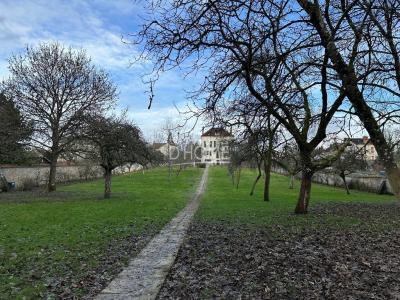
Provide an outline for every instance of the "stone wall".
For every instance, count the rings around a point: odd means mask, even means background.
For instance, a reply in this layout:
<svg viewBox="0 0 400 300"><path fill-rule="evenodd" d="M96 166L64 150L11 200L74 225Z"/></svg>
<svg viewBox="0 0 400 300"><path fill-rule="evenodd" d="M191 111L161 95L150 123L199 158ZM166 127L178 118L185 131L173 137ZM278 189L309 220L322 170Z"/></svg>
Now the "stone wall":
<svg viewBox="0 0 400 300"><path fill-rule="evenodd" d="M376 193L392 194L392 190L389 182L387 178L383 176L375 175L356 174L352 174L347 176L346 180L351 190L352 189ZM342 187L344 188L344 184L342 179L338 175L326 172L317 172L313 177L313 182L324 184L331 186ZM287 175L287 173L283 168L276 167L272 170L276 173ZM301 174L297 174L296 178L300 179Z"/></svg>
<svg viewBox="0 0 400 300"><path fill-rule="evenodd" d="M45 185L48 180L49 170L49 166L41 165L40 166L24 167L17 166L13 167L8 166L6 167L0 167L0 174L4 175L8 182L15 182L16 189L19 190L28 189L35 186ZM80 164L82 165L57 166L56 181L59 182L66 182L78 180L86 180L95 178L99 178L103 176L103 171L100 166L85 164ZM139 165L135 165L131 166L123 166L114 170L114 174L120 174L139 170L143 167Z"/></svg>
<svg viewBox="0 0 400 300"><path fill-rule="evenodd" d="M392 190L389 182L385 176L371 175L353 174L346 177L346 180L350 189L354 189L364 191L376 193L392 194ZM344 187L344 183L342 179L337 175L328 173L319 172L314 175L313 180L315 182L325 184L332 186Z"/></svg>

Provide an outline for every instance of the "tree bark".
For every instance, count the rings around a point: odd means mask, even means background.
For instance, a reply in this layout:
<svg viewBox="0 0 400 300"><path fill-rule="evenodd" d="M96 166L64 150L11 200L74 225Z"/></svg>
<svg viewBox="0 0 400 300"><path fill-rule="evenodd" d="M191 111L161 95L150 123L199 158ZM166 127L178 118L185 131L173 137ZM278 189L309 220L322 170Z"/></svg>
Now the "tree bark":
<svg viewBox="0 0 400 300"><path fill-rule="evenodd" d="M300 191L298 200L297 205L295 209L295 213L298 214L306 214L308 211L308 206L310 197L312 181L313 171L312 171L308 169L302 171L302 178Z"/></svg>
<svg viewBox="0 0 400 300"><path fill-rule="evenodd" d="M308 0L297 0L300 5L304 8L310 17L311 22L317 31L334 67L343 83L344 89L347 97L352 104L357 115L363 124L371 139L386 170L388 178L394 194L400 200L400 170L396 163L392 150L387 141L380 127L378 122L375 118L372 110L369 106L358 86L358 80L353 67L348 65L343 58L324 22L319 6Z"/></svg>
<svg viewBox="0 0 400 300"><path fill-rule="evenodd" d="M111 197L111 182L112 170L110 169L105 169L104 174L105 187L104 194L104 198L107 199Z"/></svg>
<svg viewBox="0 0 400 300"><path fill-rule="evenodd" d="M340 176L342 179L343 180L346 191L347 194L350 195L350 191L346 180L346 176L343 172L341 175L340 173Z"/></svg>
<svg viewBox="0 0 400 300"><path fill-rule="evenodd" d="M52 155L51 157L50 164L50 168L48 184L47 188L48 192L51 192L56 191L56 175L57 167L58 155Z"/></svg>
<svg viewBox="0 0 400 300"><path fill-rule="evenodd" d="M261 177L262 176L260 163L257 163L258 170L258 174L252 186L251 193L250 191L250 196L253 196L256 185Z"/></svg>
<svg viewBox="0 0 400 300"><path fill-rule="evenodd" d="M265 174L264 187L264 201L270 201L270 178L272 162L272 147L270 146L266 155L264 162L264 170Z"/></svg>
<svg viewBox="0 0 400 300"><path fill-rule="evenodd" d="M290 174L290 180L289 189L294 189L294 175L292 174Z"/></svg>
<svg viewBox="0 0 400 300"><path fill-rule="evenodd" d="M390 164L389 163L386 167L387 176L389 180L390 185L392 189L392 192L396 195L397 199L400 199L400 171L399 167L395 164L394 165Z"/></svg>
<svg viewBox="0 0 400 300"><path fill-rule="evenodd" d="M370 136L372 143L375 147L379 157L383 164L385 168L392 190L396 197L400 200L400 170L396 163L394 158L393 151L387 141L384 135L373 115L371 110L365 102L364 98L360 91L356 87L352 90L350 89L350 94L348 97L356 109L357 115L363 123L364 126Z"/></svg>
<svg viewBox="0 0 400 300"><path fill-rule="evenodd" d="M237 176L236 187L237 190L239 187L240 180L241 174L241 168L240 166L237 172Z"/></svg>

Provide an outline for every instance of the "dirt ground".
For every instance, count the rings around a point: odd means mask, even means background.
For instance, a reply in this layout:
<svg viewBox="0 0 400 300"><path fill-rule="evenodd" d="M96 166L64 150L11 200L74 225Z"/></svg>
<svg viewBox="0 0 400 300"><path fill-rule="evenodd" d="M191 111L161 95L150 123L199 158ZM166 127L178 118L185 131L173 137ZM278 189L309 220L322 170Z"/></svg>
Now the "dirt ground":
<svg viewBox="0 0 400 300"><path fill-rule="evenodd" d="M201 298L250 299L400 299L400 230L398 226L400 218L400 206L396 204L330 204L317 207L310 212L321 218L329 216L344 216L362 221L361 225L345 228L329 225L295 231L280 225L267 228L247 228L241 225L228 225L221 223L212 224L199 220L193 222L185 242L179 253L176 261L159 294L159 299L196 299Z"/></svg>

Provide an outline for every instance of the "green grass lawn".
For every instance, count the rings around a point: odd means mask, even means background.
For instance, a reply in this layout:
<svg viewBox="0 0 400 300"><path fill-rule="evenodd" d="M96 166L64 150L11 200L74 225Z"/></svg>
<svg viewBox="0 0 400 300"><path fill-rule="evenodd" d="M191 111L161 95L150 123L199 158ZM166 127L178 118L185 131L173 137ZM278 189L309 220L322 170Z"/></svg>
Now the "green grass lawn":
<svg viewBox="0 0 400 300"><path fill-rule="evenodd" d="M209 182L199 210L188 231L187 236L175 262L161 290L159 299L361 299L395 299L399 295L400 261L398 253L400 237L400 204L392 197L354 191L348 196L343 189L313 184L309 214L297 215L293 214L300 184L296 181L296 189L288 189L289 181L287 177L273 174L271 182L271 202L264 202L261 181L254 196L249 196L251 185L256 176L255 171L243 170L239 189L234 188L225 166L209 169Z"/></svg>
<svg viewBox="0 0 400 300"><path fill-rule="evenodd" d="M169 180L166 169L158 169L145 172L113 177L112 188L113 194L110 200L102 200L103 180L61 186L53 196L38 196L31 193L18 193L0 196L0 298L13 299L51 297L51 293L55 293L58 297L71 296L79 297L87 293L87 282L100 270L108 270L101 264L109 263L111 269L126 262L133 249L128 250L120 245L129 245L129 238L154 235L158 231L185 205L199 182L201 169L190 168L181 172L177 178L174 174Z"/></svg>
<svg viewBox="0 0 400 300"><path fill-rule="evenodd" d="M191 168L183 171L178 177L172 176L169 181L166 169L158 169L149 171L144 174L138 173L113 178L113 197L107 201L102 199L103 181L99 180L60 186L57 192L49 195L25 192L18 193L0 194L0 298L17 299L30 299L50 297L75 297L80 298L91 293L112 278L128 260L185 205L199 182L201 170ZM219 222L226 224L263 228L280 226L300 232L303 228L326 226L344 227L365 225L362 218L337 214L319 214L313 211L316 206L326 203L388 203L393 201L394 197L354 191L348 196L343 189L313 184L310 206L310 213L305 216L293 215L299 186L298 181L294 190L288 189L288 178L273 174L271 182L271 202L262 201L262 181L259 182L254 196L249 196L251 185L256 175L254 171L244 169L239 189L233 187L226 167L214 167L210 169L208 185L196 218L208 223ZM380 218L379 226L394 226L389 219Z"/></svg>
<svg viewBox="0 0 400 300"><path fill-rule="evenodd" d="M357 218L331 215L326 215L322 218L318 215L312 212L312 208L319 204L330 202L352 203L356 202L373 203L380 203L393 201L395 198L389 195L380 195L352 190L351 195L347 195L344 189L315 184L312 187L310 206L311 211L308 215L302 216L293 214L297 199L299 190L300 182L296 182L295 189L289 189L289 179L281 175L273 174L271 180L271 202L266 202L262 201L263 189L262 177L258 184L254 195L250 197L249 193L253 182L256 176L256 172L251 170L243 170L240 183L239 188L233 187L231 179L228 175L227 167L214 167L210 169L208 186L199 211L197 217L206 221L221 221L225 223L239 223L248 226L254 225L259 226L282 225L289 226L296 230L300 230L305 226L324 226L325 224L338 226L358 225L363 221Z"/></svg>

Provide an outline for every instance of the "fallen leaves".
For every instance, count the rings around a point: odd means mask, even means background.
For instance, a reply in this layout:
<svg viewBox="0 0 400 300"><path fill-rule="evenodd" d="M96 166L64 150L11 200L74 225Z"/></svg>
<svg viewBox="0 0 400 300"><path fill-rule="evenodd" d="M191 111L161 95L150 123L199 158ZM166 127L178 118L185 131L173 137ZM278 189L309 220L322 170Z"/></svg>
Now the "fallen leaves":
<svg viewBox="0 0 400 300"><path fill-rule="evenodd" d="M331 204L318 207L312 212L324 219L327 215L346 216L362 220L361 225L345 228L330 226L310 227L295 231L282 225L265 228L257 228L228 224L221 222L211 224L198 220L192 224L184 245L180 250L175 264L172 268L159 294L159 298L188 299L200 298L261 299L400 299L400 228L396 226L378 226L394 219L398 225L400 219L400 210L397 204L383 205L351 204Z"/></svg>

